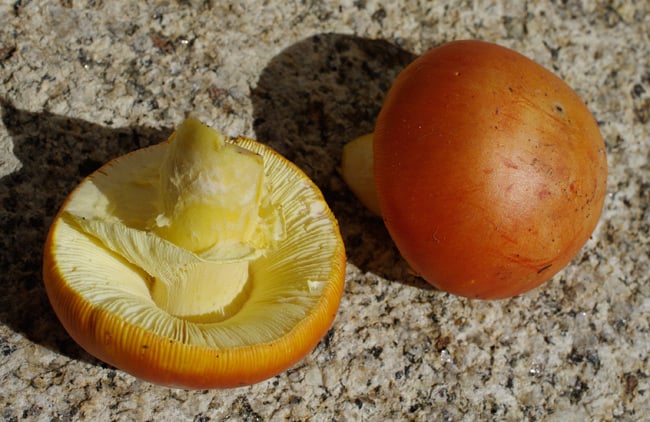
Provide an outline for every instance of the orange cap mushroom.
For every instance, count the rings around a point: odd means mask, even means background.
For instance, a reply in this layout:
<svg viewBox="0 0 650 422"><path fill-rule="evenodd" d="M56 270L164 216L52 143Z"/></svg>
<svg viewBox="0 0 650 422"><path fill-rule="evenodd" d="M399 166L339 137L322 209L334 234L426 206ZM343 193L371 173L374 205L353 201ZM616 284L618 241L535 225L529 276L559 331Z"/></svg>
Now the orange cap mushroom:
<svg viewBox="0 0 650 422"><path fill-rule="evenodd" d="M374 143L373 153L360 158L373 165L348 162L343 169L345 180L360 180L364 168L373 168L376 193L351 186L356 191L376 195L386 227L402 255L414 271L438 288L458 295L488 299L510 297L527 291L546 281L568 264L588 240L600 217L606 192L607 167L605 146L594 118L577 94L563 81L533 61L509 49L482 41L469 40L452 42L433 48L411 63L397 78L390 90L377 120L373 139L365 138L356 142Z"/></svg>
<svg viewBox="0 0 650 422"><path fill-rule="evenodd" d="M310 352L326 332L336 315L343 289L345 269L345 251L335 219L317 187L297 167L266 146L246 138L229 140L194 119L187 119L166 142L133 152L110 162L81 182L66 200L50 228L44 251L43 273L46 290L54 310L71 337L92 355L140 378L163 385L187 388L206 388L244 386L269 378L292 366Z"/></svg>

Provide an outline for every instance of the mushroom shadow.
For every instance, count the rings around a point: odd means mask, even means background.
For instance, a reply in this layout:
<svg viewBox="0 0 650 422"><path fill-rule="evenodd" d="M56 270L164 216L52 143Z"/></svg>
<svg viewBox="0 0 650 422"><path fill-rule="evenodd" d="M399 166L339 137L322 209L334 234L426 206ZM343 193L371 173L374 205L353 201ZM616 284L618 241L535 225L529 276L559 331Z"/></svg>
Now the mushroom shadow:
<svg viewBox="0 0 650 422"><path fill-rule="evenodd" d="M32 341L75 359L98 363L69 337L50 306L42 280L42 250L50 224L66 197L79 182L106 162L135 149L158 143L168 137L173 130L169 128L128 127L114 128L46 112L35 112L18 109L5 100L0 99L2 121L13 142L13 152L23 165L19 170L0 179L0 228L3 234L0 239L0 321ZM0 337L0 347L9 353L13 350L8 339Z"/></svg>
<svg viewBox="0 0 650 422"><path fill-rule="evenodd" d="M340 158L344 144L361 135L372 132L385 96L395 77L417 56L384 40L365 39L349 35L327 33L312 36L288 47L270 61L262 72L252 94L255 133L258 140L269 145L300 167L320 188L339 222L349 261L365 272L372 272L382 277L425 288L429 285L409 272L408 266L400 256L381 220L365 209L346 186L339 172Z"/></svg>

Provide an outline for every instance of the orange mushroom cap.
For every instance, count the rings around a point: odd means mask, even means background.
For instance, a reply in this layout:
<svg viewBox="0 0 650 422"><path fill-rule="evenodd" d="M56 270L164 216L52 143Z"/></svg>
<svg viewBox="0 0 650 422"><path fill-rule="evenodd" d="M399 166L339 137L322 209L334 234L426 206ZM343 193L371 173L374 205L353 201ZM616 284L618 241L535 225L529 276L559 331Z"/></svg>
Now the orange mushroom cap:
<svg viewBox="0 0 650 422"><path fill-rule="evenodd" d="M566 266L588 240L600 217L606 192L607 163L605 146L594 118L577 94L559 78L535 62L507 48L481 41L469 40L446 43L428 51L408 66L397 78L390 90L378 118L374 135L374 176L381 213L391 235L402 255L413 269L433 285L445 291L468 297L501 298L513 296L538 286Z"/></svg>
<svg viewBox="0 0 650 422"><path fill-rule="evenodd" d="M113 200L126 201L124 212L147 208L149 175L155 173L170 145L166 142L128 154L107 164L84 180L68 197L51 226L44 249L43 275L46 291L55 312L72 338L92 355L139 378L166 386L201 389L243 386L261 381L288 369L312 350L328 330L336 315L343 290L345 273L345 252L336 221L319 190L301 170L268 147L249 139L239 138L227 142L262 156L265 182L269 188L270 203L281 210L285 235L249 262L246 289L237 299L237 306L220 319L195 319L172 315L158 306L152 295L152 276L111 248L112 242L84 227L88 214L107 215L100 208L119 214L106 199L106 195L114 195ZM165 252L174 246L163 239L156 240ZM209 258L185 252L202 265ZM122 185L110 186L118 178Z"/></svg>

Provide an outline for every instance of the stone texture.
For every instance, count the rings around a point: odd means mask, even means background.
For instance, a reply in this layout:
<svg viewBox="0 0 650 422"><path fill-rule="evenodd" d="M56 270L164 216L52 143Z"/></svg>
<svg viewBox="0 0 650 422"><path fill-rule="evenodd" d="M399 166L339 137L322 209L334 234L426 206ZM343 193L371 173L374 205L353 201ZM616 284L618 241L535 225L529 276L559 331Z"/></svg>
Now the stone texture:
<svg viewBox="0 0 650 422"><path fill-rule="evenodd" d="M7 420L316 420L642 420L650 407L650 258L650 7L646 0L577 2L435 1L376 2L371 0L315 2L254 1L142 2L98 1L0 1L0 230L0 418ZM250 387L223 391L182 391L151 385L93 359L68 337L49 306L40 275L41 250L50 222L68 192L87 174L117 155L163 140L190 110L228 135L247 135L269 144L299 165L318 183L338 218L348 251L347 284L339 314L328 335L305 360L284 374ZM371 129L383 97L397 73L418 54L441 42L463 38L478 38L497 42L522 52L560 75L584 98L599 123L607 145L610 170L607 201L601 222L585 249L553 281L521 297L497 302L472 301L440 293L410 274L380 222L359 205L336 172L343 143Z"/></svg>

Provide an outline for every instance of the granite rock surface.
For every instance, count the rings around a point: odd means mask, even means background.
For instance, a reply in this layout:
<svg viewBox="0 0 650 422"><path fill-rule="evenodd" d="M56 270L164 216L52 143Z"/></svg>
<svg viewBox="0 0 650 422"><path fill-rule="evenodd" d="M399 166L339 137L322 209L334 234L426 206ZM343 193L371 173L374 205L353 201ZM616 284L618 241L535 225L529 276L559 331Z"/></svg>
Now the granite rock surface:
<svg viewBox="0 0 650 422"><path fill-rule="evenodd" d="M0 1L0 389L0 419L7 420L571 420L647 420L650 403L650 6L646 0L618 1L438 1L434 2L353 0L313 1L6 1ZM94 359L70 339L50 307L41 278L41 253L48 227L67 194L82 178L113 157L164 140L189 111L230 136L244 135L267 143L301 167L317 183L338 218L348 254L346 289L336 321L316 349L293 369L251 387L228 390L187 391L151 385ZM345 186L337 170L343 143L371 130L385 94L397 74L421 52L445 41L477 37L514 48L555 72L579 93L596 117L607 146L609 165L608 194L602 219L589 242L569 266L542 287L514 299L489 302L464 299L439 292L411 274L392 243L381 221L365 211Z"/></svg>

